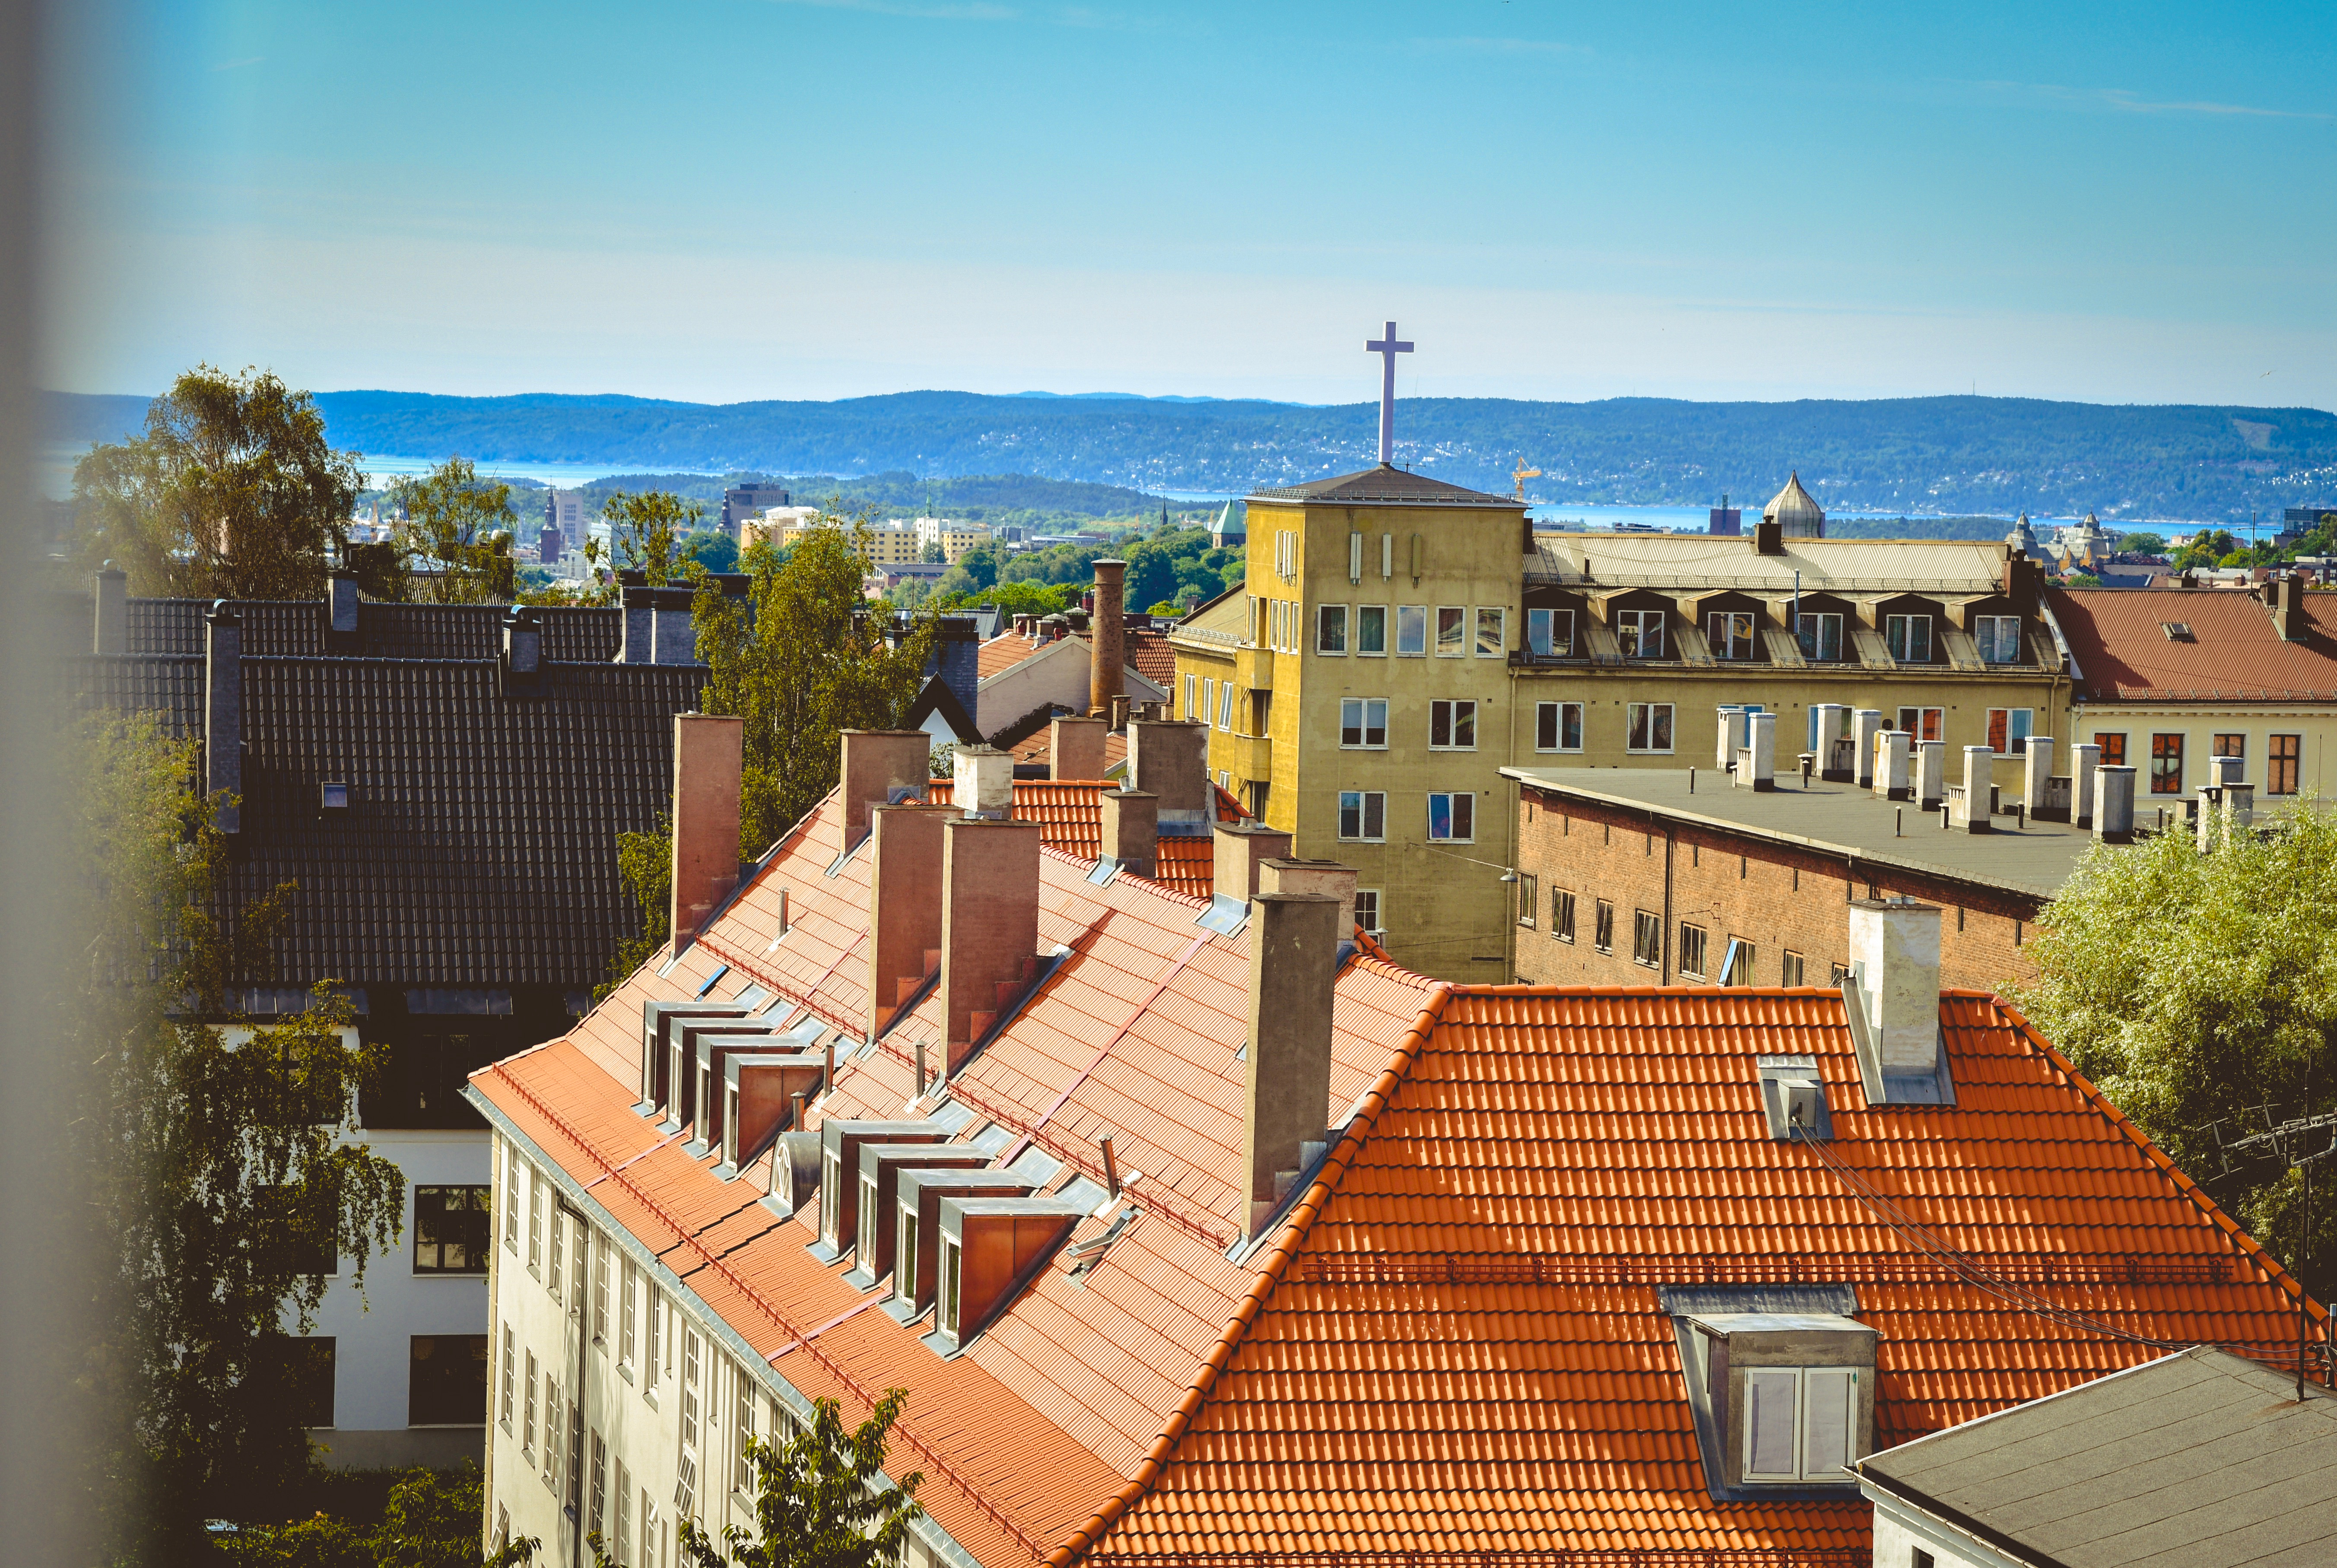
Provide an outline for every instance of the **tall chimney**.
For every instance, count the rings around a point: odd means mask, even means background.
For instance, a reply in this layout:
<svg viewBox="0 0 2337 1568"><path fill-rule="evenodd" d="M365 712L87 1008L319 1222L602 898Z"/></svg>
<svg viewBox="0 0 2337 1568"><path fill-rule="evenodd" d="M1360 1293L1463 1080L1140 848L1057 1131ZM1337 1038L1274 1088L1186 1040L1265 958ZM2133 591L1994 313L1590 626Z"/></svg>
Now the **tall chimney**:
<svg viewBox="0 0 2337 1568"><path fill-rule="evenodd" d="M1861 1009L1883 1075L1932 1073L1936 1069L1939 1034L1941 909L1937 906L1904 901L1858 899L1850 903L1849 949Z"/></svg>
<svg viewBox="0 0 2337 1568"><path fill-rule="evenodd" d="M1090 646L1090 712L1108 716L1114 698L1123 695L1125 658L1124 590L1127 564L1124 560L1099 559L1093 563L1096 579Z"/></svg>
<svg viewBox="0 0 2337 1568"><path fill-rule="evenodd" d="M655 663L656 591L645 586L623 585L619 589L621 607L621 647L616 662L633 664Z"/></svg>
<svg viewBox="0 0 2337 1568"><path fill-rule="evenodd" d="M1261 894L1286 893L1325 894L1340 899L1339 937L1342 942L1352 940L1354 925L1355 891L1360 876L1356 868L1335 861L1282 858L1272 858L1258 863L1258 887Z"/></svg>
<svg viewBox="0 0 2337 1568"><path fill-rule="evenodd" d="M870 938L867 1029L872 1039L883 1033L941 961L943 824L961 814L949 807L904 804L874 808L871 816Z"/></svg>
<svg viewBox="0 0 2337 1568"><path fill-rule="evenodd" d="M2275 578L2271 585L2273 598L2273 619L2276 634L2282 641L2301 642L2306 637L2307 626L2303 612L2303 581L2297 573L2289 571Z"/></svg>
<svg viewBox="0 0 2337 1568"><path fill-rule="evenodd" d="M360 620L358 583L355 573L342 568L332 573L328 580L328 612L330 631L339 638L354 638L359 631Z"/></svg>
<svg viewBox="0 0 2337 1568"><path fill-rule="evenodd" d="M2032 822L2038 820L2044 812L2054 762L2055 740L2052 737L2030 735L2025 742L2025 763L2022 795L2025 818Z"/></svg>
<svg viewBox="0 0 2337 1568"><path fill-rule="evenodd" d="M1261 895L1253 902L1247 936L1250 949L1249 1024L1246 1068L1245 1143L1248 1178L1247 1235L1257 1237L1301 1173L1327 1142L1334 990L1341 936L1339 898L1327 894L1276 893Z"/></svg>
<svg viewBox="0 0 2337 1568"><path fill-rule="evenodd" d="M1735 767L1738 753L1745 745L1748 716L1741 707L1725 706L1717 710L1718 726L1716 768L1725 773Z"/></svg>
<svg viewBox="0 0 2337 1568"><path fill-rule="evenodd" d="M1928 812L1938 809L1946 796L1946 748L1944 740L1923 740L1916 743L1912 792L1921 809Z"/></svg>
<svg viewBox="0 0 2337 1568"><path fill-rule="evenodd" d="M1873 737L1873 790L1874 794L1893 800L1904 800L1910 798L1912 735L1908 730L1880 730Z"/></svg>
<svg viewBox="0 0 2337 1568"><path fill-rule="evenodd" d="M891 803L903 792L912 792L921 799L930 780L930 737L922 730L890 731L849 730L840 731L839 797L844 814L844 844L847 848L858 844L868 833L872 807Z"/></svg>
<svg viewBox="0 0 2337 1568"><path fill-rule="evenodd" d="M2096 774L2092 827L2095 837L2102 842L2116 845L2128 844L2133 840L2134 798L2137 769L2130 766L2104 765Z"/></svg>
<svg viewBox="0 0 2337 1568"><path fill-rule="evenodd" d="M1050 776L1056 780L1100 780L1104 778L1108 720L1095 717L1058 716L1050 722Z"/></svg>
<svg viewBox="0 0 2337 1568"><path fill-rule="evenodd" d="M739 832L744 720L735 717L684 713L675 715L670 923L673 954L680 955L702 933L718 906L738 887L740 873Z"/></svg>
<svg viewBox="0 0 2337 1568"><path fill-rule="evenodd" d="M1830 782L1849 782L1853 770L1837 767L1835 740L1846 731L1850 710L1845 704L1821 703L1812 707L1816 719L1815 767L1821 778Z"/></svg>
<svg viewBox="0 0 2337 1568"><path fill-rule="evenodd" d="M953 753L954 785L953 795L954 807L963 815L1003 821L1012 816L1013 803L1013 764L1011 753L987 745L961 746Z"/></svg>
<svg viewBox="0 0 2337 1568"><path fill-rule="evenodd" d="M1851 728L1853 758L1852 768L1855 777L1853 781L1862 788L1872 788L1874 753L1873 737L1882 730L1882 715L1879 710L1861 709L1853 712Z"/></svg>
<svg viewBox="0 0 2337 1568"><path fill-rule="evenodd" d="M1259 867L1264 861L1289 857L1291 835L1254 821L1214 826L1213 890L1217 896L1246 903L1259 892Z"/></svg>
<svg viewBox="0 0 2337 1568"><path fill-rule="evenodd" d="M241 724L240 620L226 600L219 600L206 615L205 723L204 732L206 794L214 798L213 824L222 833L239 833L242 750ZM230 795L239 798L233 804L216 799Z"/></svg>
<svg viewBox="0 0 2337 1568"><path fill-rule="evenodd" d="M1100 852L1117 860L1122 869L1145 877L1158 879L1158 797L1149 792L1131 789L1109 789L1099 792L1101 808Z"/></svg>
<svg viewBox="0 0 2337 1568"><path fill-rule="evenodd" d="M1127 779L1137 789L1158 796L1160 824L1184 824L1198 831L1214 818L1208 769L1208 726L1198 721L1159 720L1130 723L1128 734Z"/></svg>
<svg viewBox="0 0 2337 1568"><path fill-rule="evenodd" d="M944 826L941 991L945 1038L943 1076L953 1077L978 1043L1035 977L1041 828L1037 822L1002 821L960 816L947 820Z"/></svg>
<svg viewBox="0 0 2337 1568"><path fill-rule="evenodd" d="M2076 826L2082 828L2090 827L2095 802L2095 779L2099 766L2100 746L2090 743L2080 743L2073 746L2070 806L2071 819Z"/></svg>
<svg viewBox="0 0 2337 1568"><path fill-rule="evenodd" d="M102 655L128 653L127 604L127 573L108 564L95 575L94 594L93 652Z"/></svg>
<svg viewBox="0 0 2337 1568"><path fill-rule="evenodd" d="M541 662L541 633L533 606L515 605L508 611L502 623L501 674L508 684L524 689L533 687L539 680Z"/></svg>
<svg viewBox="0 0 2337 1568"><path fill-rule="evenodd" d="M1747 719L1745 746L1736 758L1737 767L1731 784L1762 792L1774 791L1776 714L1766 711L1749 715Z"/></svg>

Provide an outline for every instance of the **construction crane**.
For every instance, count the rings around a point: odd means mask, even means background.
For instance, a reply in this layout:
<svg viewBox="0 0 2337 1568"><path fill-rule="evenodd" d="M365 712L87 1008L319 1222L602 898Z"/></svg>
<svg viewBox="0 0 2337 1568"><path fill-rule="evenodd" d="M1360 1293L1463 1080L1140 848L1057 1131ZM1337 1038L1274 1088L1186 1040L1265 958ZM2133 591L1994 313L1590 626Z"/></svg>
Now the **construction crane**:
<svg viewBox="0 0 2337 1568"><path fill-rule="evenodd" d="M1538 468L1523 466L1522 461L1513 473L1513 479L1516 486L1514 498L1521 502L1523 498L1523 481L1528 478L1541 476L1542 471Z"/></svg>

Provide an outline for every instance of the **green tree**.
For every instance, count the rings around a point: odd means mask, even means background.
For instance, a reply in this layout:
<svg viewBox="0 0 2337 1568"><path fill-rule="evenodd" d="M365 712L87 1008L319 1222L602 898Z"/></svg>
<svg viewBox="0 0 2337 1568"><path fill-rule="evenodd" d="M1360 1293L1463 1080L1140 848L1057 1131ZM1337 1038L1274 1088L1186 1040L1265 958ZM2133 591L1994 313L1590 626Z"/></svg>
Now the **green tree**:
<svg viewBox="0 0 2337 1568"><path fill-rule="evenodd" d="M685 501L671 491L659 491L613 493L603 504L601 516L609 524L616 563L621 569L641 571L649 586L667 586L685 575L681 547L683 539L694 532L706 513L700 503Z"/></svg>
<svg viewBox="0 0 2337 1568"><path fill-rule="evenodd" d="M2123 534L2113 547L2117 552L2156 554L2164 554L2166 548L2166 540L2156 533L2133 532Z"/></svg>
<svg viewBox="0 0 2337 1568"><path fill-rule="evenodd" d="M1025 582L1002 583L985 591L965 591L936 597L935 607L942 612L983 605L995 606L1004 615L1032 614L1041 616L1061 612L1077 602L1078 589L1071 585L1050 587Z"/></svg>
<svg viewBox="0 0 2337 1568"><path fill-rule="evenodd" d="M359 1083L379 1064L371 1051L347 1044L356 1019L347 999L320 985L304 1013L279 1024L249 1026L236 1042L206 1020L237 1016L234 985L265 972L288 911L289 885L240 908L224 906L221 880L229 851L208 803L190 792L193 749L163 737L152 715L93 720L67 747L71 778L60 824L87 875L61 892L92 941L59 1044L90 1068L76 1083L70 1156L87 1205L65 1220L87 1229L88 1255L103 1260L84 1280L83 1373L104 1434L91 1459L92 1508L117 1561L172 1561L191 1548L206 1512L260 1515L311 1464L297 1396L306 1334L326 1289L319 1257L334 1253L361 1290L368 1257L398 1235L404 1188L400 1171L354 1139Z"/></svg>
<svg viewBox="0 0 2337 1568"><path fill-rule="evenodd" d="M353 454L331 449L323 420L309 393L289 390L274 374L248 369L240 377L199 364L150 406L142 437L95 446L74 468L75 558L86 569L110 560L129 574L132 594L203 598L316 598L322 594L329 552L346 546L346 524L362 482Z"/></svg>
<svg viewBox="0 0 2337 1568"><path fill-rule="evenodd" d="M611 965L609 976L595 991L596 1003L613 992L664 945L670 936L672 848L670 815L666 815L654 830L645 833L621 832L617 835L620 877L639 909L640 929L635 936L621 939Z"/></svg>
<svg viewBox="0 0 2337 1568"><path fill-rule="evenodd" d="M391 1490L380 1522L372 1529L323 1513L279 1526L246 1529L222 1542L219 1555L236 1568L513 1568L533 1562L542 1544L538 1538L522 1538L483 1556L478 1544L485 1504L484 1476L475 1465L452 1471L410 1470Z"/></svg>
<svg viewBox="0 0 2337 1568"><path fill-rule="evenodd" d="M848 521L828 513L792 547L785 559L758 542L740 560L750 579L748 595L733 599L703 571L692 572L698 586L691 613L700 655L711 668L701 701L705 710L745 719L741 813L741 856L760 853L833 788L838 774L838 732L846 729L891 729L915 699L935 646L938 624L930 611L901 623L888 608L870 604L861 590L873 522L866 513Z"/></svg>
<svg viewBox="0 0 2337 1568"><path fill-rule="evenodd" d="M738 544L726 534L712 530L699 529L688 534L680 546L681 557L687 561L695 561L709 572L726 574L736 570L739 554Z"/></svg>
<svg viewBox="0 0 2337 1568"><path fill-rule="evenodd" d="M515 564L510 544L517 521L507 484L478 478L473 463L455 456L418 479L401 480L390 488L389 497L406 514L398 532L399 549L410 567L402 596L421 603L509 603L513 597Z"/></svg>
<svg viewBox="0 0 2337 1568"><path fill-rule="evenodd" d="M889 1389L863 1424L847 1433L835 1399L818 1399L811 1423L777 1444L754 1443L748 1447L757 1477L756 1527L724 1526L720 1550L695 1521L685 1521L680 1533L687 1560L697 1568L889 1568L901 1561L911 1524L923 1514L914 1496L924 1477L914 1472L887 1487L882 1475L888 1435L907 1398L906 1389ZM609 1563L595 1544L598 1563Z"/></svg>
<svg viewBox="0 0 2337 1568"><path fill-rule="evenodd" d="M2225 1177L2218 1142L2264 1129L2264 1119L2327 1112L2337 1101L2337 817L2307 799L2268 832L2202 854L2183 832L2153 837L2128 848L2091 848L2043 918L2034 953L2040 977L2016 998L2043 1033L2127 1114L2293 1270L2303 1257L2300 1181L2276 1166L2244 1162ZM2310 1287L2324 1301L2337 1255L2337 1172L2325 1172L2315 1198Z"/></svg>

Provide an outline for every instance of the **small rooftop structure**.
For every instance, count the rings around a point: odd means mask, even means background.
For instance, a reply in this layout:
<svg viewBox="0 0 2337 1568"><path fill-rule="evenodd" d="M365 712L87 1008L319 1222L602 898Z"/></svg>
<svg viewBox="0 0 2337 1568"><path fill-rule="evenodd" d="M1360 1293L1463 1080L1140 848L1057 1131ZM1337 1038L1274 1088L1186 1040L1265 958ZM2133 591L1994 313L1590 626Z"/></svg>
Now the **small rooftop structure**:
<svg viewBox="0 0 2337 1568"><path fill-rule="evenodd" d="M1814 499L1800 484L1796 471L1790 475L1787 483L1764 508L1763 522L1778 524L1785 538L1824 538L1825 514Z"/></svg>

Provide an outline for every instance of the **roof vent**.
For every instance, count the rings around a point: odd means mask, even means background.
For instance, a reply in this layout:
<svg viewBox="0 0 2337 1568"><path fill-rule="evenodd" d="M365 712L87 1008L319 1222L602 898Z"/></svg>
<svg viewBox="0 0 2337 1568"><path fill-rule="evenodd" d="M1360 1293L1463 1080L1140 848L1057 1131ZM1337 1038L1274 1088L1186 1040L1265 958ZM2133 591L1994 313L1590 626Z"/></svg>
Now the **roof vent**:
<svg viewBox="0 0 2337 1568"><path fill-rule="evenodd" d="M2166 639L2172 642L2195 642L2192 629L2188 623L2176 622L2161 622L2161 629Z"/></svg>
<svg viewBox="0 0 2337 1568"><path fill-rule="evenodd" d="M1799 1054L1760 1057L1756 1062L1756 1079L1770 1137L1779 1142L1831 1140L1833 1133L1824 1086L1814 1056Z"/></svg>

